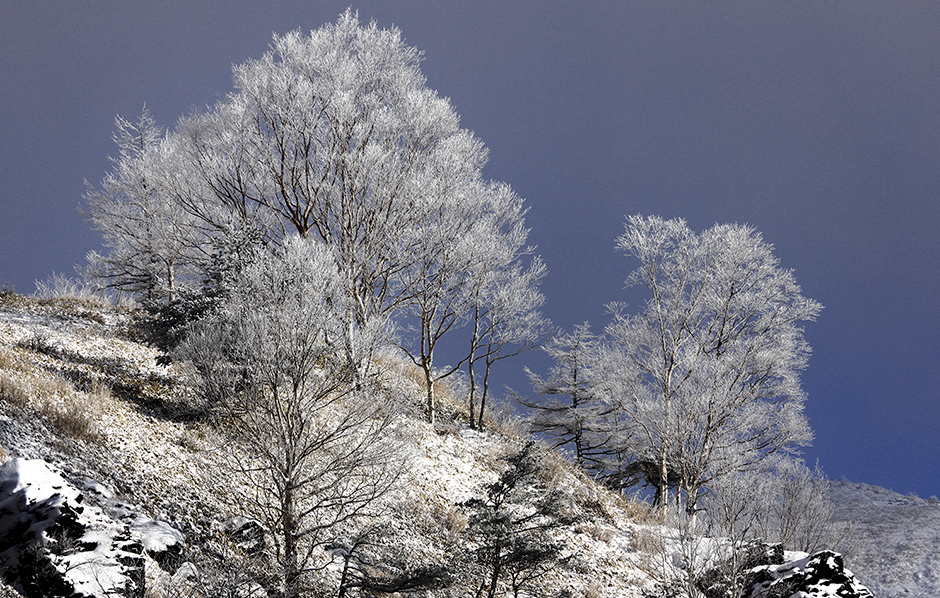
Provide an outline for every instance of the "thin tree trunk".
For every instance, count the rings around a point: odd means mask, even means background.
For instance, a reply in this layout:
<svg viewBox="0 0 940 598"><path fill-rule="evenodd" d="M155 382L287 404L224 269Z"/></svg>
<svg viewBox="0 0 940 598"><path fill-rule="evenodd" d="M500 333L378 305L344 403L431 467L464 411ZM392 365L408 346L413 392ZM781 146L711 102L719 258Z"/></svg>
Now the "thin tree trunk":
<svg viewBox="0 0 940 598"><path fill-rule="evenodd" d="M484 376L483 388L483 392L481 396L480 406L479 410L478 429L481 430L483 429L485 406L486 400L488 393L488 383L491 367L494 362L487 358Z"/></svg>
<svg viewBox="0 0 940 598"><path fill-rule="evenodd" d="M422 366L425 375L427 390L427 405L428 423L433 425L435 422L435 409L434 386L431 370L431 364L428 359Z"/></svg>
<svg viewBox="0 0 940 598"><path fill-rule="evenodd" d="M467 362L467 373L470 378L470 430L477 428L477 424L474 418L473 403L476 399L476 380L473 375L473 354L471 351L470 356L470 361Z"/></svg>
<svg viewBox="0 0 940 598"><path fill-rule="evenodd" d="M496 594L500 573L501 574L500 551L497 547L496 556L496 561L493 565L492 578L491 576L490 586L488 590L487 598L494 598Z"/></svg>
<svg viewBox="0 0 940 598"><path fill-rule="evenodd" d="M656 499L654 499L654 504L658 503L664 513L668 507L668 466L666 460L665 451L660 455L659 468L659 484L657 491Z"/></svg>
<svg viewBox="0 0 940 598"><path fill-rule="evenodd" d="M174 299L175 293L175 266L173 261L167 262L167 273L168 295L168 304L172 303Z"/></svg>
<svg viewBox="0 0 940 598"><path fill-rule="evenodd" d="M288 598L298 598L300 589L300 574L298 569L295 524L293 514L293 495L291 489L286 489L282 504L284 553L284 575L285 593Z"/></svg>

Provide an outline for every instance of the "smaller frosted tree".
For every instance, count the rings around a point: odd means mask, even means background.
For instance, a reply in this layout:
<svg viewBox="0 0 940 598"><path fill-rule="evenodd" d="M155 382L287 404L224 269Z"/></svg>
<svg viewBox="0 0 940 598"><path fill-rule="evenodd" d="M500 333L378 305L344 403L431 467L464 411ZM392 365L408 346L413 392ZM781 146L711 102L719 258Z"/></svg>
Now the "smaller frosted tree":
<svg viewBox="0 0 940 598"><path fill-rule="evenodd" d="M627 285L645 287L649 295L639 314L631 315L618 306L612 306L614 321L607 327L611 357L620 378L611 401L636 428L650 458L654 459L659 470L660 488L668 488L671 473L678 476L680 489L685 491L686 509L693 521L698 499L709 485L728 475L751 468L769 455L807 444L813 437L802 410L806 398L798 380L811 352L799 324L816 318L822 305L803 296L791 271L781 268L772 248L752 226L718 225L697 235L684 221L630 216L617 245L640 263L627 279Z"/></svg>
<svg viewBox="0 0 940 598"><path fill-rule="evenodd" d="M744 582L755 565L755 558L766 555L765 543L780 543L783 549L804 551L811 554L825 547L825 542L833 539L832 506L827 479L818 465L812 470L800 459L778 454L766 459L753 469L735 472L713 481L704 499L704 509L709 535L728 539L726 544L717 546L717 566L705 579L699 574L695 576L710 587L707 594L734 597L746 595Z"/></svg>
<svg viewBox="0 0 940 598"><path fill-rule="evenodd" d="M395 448L387 433L395 414L369 393L355 391L355 376L344 356L341 321L343 292L334 261L318 242L291 237L277 254L263 256L240 272L218 316L199 321L178 351L179 357L191 360L202 376L205 392L219 408L235 438L248 451L245 460L234 463L237 472L252 490L245 499L251 514L266 525L274 539L286 597L298 597L320 549L339 528L371 515L378 499L393 486L399 470Z"/></svg>
<svg viewBox="0 0 940 598"><path fill-rule="evenodd" d="M510 256L512 260L486 267L482 284L478 285L474 297L472 321L471 348L467 364L470 389L468 400L469 415L471 427L482 429L489 390L490 375L494 366L498 362L539 346L545 336L550 333L551 323L540 311L545 298L538 288L546 273L546 268L540 258L534 257L526 269L517 255L523 251L521 244L516 246ZM482 376L479 376L479 363L483 368ZM481 378L478 392L477 376Z"/></svg>
<svg viewBox="0 0 940 598"><path fill-rule="evenodd" d="M451 190L448 200L433 217L418 227L419 238L412 264L395 276L405 302L402 311L411 324L400 347L425 376L428 420L433 423L435 411L434 382L455 374L466 363L470 368L477 360L485 360L487 382L490 368L495 361L511 355L503 348L515 342L521 350L532 345L541 333L544 320L538 310L543 298L536 288L544 274L544 267L539 259L523 274L519 258L530 249L524 245L529 230L524 228L522 200L506 185L476 181ZM470 322L474 328L470 349L455 364L435 370L434 357L440 342L454 330L464 327ZM500 282L507 283L515 294L511 296L495 286ZM520 275L508 282L507 275Z"/></svg>
<svg viewBox="0 0 940 598"><path fill-rule="evenodd" d="M105 286L141 295L150 302L173 300L177 290L180 268L189 273L200 256L201 233L194 218L178 207L165 183L165 176L175 158L170 144L146 107L136 123L117 116L114 139L119 149L119 157L111 159L112 169L97 188L87 183L84 211L101 235L107 250L104 254L90 252L85 273Z"/></svg>
<svg viewBox="0 0 940 598"><path fill-rule="evenodd" d="M833 548L824 544L834 539L835 532L831 521L833 510L829 481L818 463L812 470L802 460L789 458L778 459L771 470L772 499L769 516L764 524L763 535L769 538L775 538L788 549L811 553L824 548Z"/></svg>

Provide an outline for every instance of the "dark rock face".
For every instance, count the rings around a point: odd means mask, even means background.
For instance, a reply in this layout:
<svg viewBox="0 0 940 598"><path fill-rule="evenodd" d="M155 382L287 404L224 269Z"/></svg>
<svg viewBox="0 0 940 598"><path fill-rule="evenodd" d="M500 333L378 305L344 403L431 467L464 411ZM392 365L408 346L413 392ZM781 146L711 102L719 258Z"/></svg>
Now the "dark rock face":
<svg viewBox="0 0 940 598"><path fill-rule="evenodd" d="M747 587L751 588L750 596L759 596L771 598L789 598L795 595L807 598L872 598L871 592L855 578L851 572L845 569L842 556L831 551L821 551L811 556L778 566L771 565L757 568L751 571Z"/></svg>
<svg viewBox="0 0 940 598"><path fill-rule="evenodd" d="M243 517L236 517L224 523L222 529L235 546L236 546L248 556L256 556L263 552L265 548L265 531L261 524L254 520Z"/></svg>
<svg viewBox="0 0 940 598"><path fill-rule="evenodd" d="M171 574L176 572L185 561L184 550L182 543L178 543L166 547L166 549L161 551L148 550L147 553L158 565L164 571Z"/></svg>

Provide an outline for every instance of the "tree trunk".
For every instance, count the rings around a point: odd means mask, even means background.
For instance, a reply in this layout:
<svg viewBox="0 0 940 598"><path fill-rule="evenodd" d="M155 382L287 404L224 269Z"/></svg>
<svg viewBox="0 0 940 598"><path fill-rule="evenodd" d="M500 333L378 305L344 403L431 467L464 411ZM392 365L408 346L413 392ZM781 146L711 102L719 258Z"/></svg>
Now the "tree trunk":
<svg viewBox="0 0 940 598"><path fill-rule="evenodd" d="M478 429L483 430L483 422L486 399L488 394L488 383L491 367L493 362L487 357L484 376L483 389L479 409Z"/></svg>
<svg viewBox="0 0 940 598"><path fill-rule="evenodd" d="M663 452L660 457L659 464L659 483L654 501L654 505L660 506L663 512L668 508L668 467L666 459L665 452Z"/></svg>
<svg viewBox="0 0 940 598"><path fill-rule="evenodd" d="M429 360L422 364L422 370L424 371L427 389L427 409L428 423L435 424L435 410L434 387L434 382L432 377L430 360Z"/></svg>
<svg viewBox="0 0 940 598"><path fill-rule="evenodd" d="M168 298L167 303L169 304L173 302L175 295L175 265L173 261L169 261L167 264L167 274L168 294Z"/></svg>
<svg viewBox="0 0 940 598"><path fill-rule="evenodd" d="M299 570L296 540L296 524L293 511L294 507L293 492L287 487L282 500L283 533L284 551L284 563L283 561L285 596L289 598L297 598L300 593L300 574Z"/></svg>
<svg viewBox="0 0 940 598"><path fill-rule="evenodd" d="M475 359L475 354L478 341L479 317L479 306L474 307L474 324L473 333L471 339L471 349L468 364L468 372L470 388L469 391L469 420L471 429L478 428L475 419L474 405L475 397L475 379L473 367Z"/></svg>
<svg viewBox="0 0 940 598"><path fill-rule="evenodd" d="M475 429L478 427L475 418L474 401L475 403L475 379L473 369L473 355L471 352L471 357L468 363L468 372L470 389L469 390L469 420L471 429Z"/></svg>
<svg viewBox="0 0 940 598"><path fill-rule="evenodd" d="M496 556L496 560L493 564L492 576L490 582L490 586L488 590L487 598L494 598L496 594L500 573L501 574L500 550L497 548Z"/></svg>

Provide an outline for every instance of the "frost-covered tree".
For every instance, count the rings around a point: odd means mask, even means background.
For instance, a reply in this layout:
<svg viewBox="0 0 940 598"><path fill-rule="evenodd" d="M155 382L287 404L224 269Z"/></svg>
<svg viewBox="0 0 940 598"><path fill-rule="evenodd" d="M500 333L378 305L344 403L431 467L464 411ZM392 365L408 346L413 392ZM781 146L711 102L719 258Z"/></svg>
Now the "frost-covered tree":
<svg viewBox="0 0 940 598"><path fill-rule="evenodd" d="M419 68L421 53L404 43L399 30L360 25L357 16L349 9L335 22L303 36L299 31L275 37L269 53L234 67L235 92L205 113L183 119L178 129L198 178L201 191L188 199L192 212L216 218L219 211L205 208L205 202L213 203L231 217L254 220L274 243L292 233L319 239L336 261L346 300L347 352L358 365L367 357L353 342L357 330L378 326L413 298L410 288L401 286L400 274L422 257L427 230L479 176L487 155L482 144L459 126L459 119L451 103L428 88ZM447 244L454 240L439 233L436 237Z"/></svg>
<svg viewBox="0 0 940 598"><path fill-rule="evenodd" d="M142 295L149 301L172 301L176 292L179 269L183 268L188 274L199 255L198 247L200 234L196 219L177 207L163 180L171 159L171 151L164 137L164 130L157 124L146 106L136 122L117 116L114 140L119 149L119 157L111 159L112 169L97 188L86 182L85 205L83 210L101 235L108 252L103 254L89 253L86 275L108 287Z"/></svg>
<svg viewBox="0 0 940 598"><path fill-rule="evenodd" d="M128 168L132 176L144 171L148 193L170 202L171 212L194 224L185 231L186 249L199 253L200 280L209 279L218 240L241 230L257 230L265 248L277 247L292 235L317 239L335 262L343 295L342 340L347 360L362 380L376 344L405 317L416 333L402 343L428 378L429 417L433 417L434 346L442 335L467 323L487 262L496 269L510 267L525 239L522 202L507 185L484 181L481 174L488 155L483 144L459 125L459 117L450 102L428 87L420 70L421 52L405 44L398 29L380 29L374 22L364 27L351 9L337 20L305 35L298 31L274 36L269 52L234 67L234 92L207 109L182 118L169 134L147 133L144 167ZM150 250L137 244L143 223L132 228L101 229L114 237L115 256L133 256L150 268ZM165 277L173 288L173 256L163 251ZM131 289L142 293L143 285L135 282ZM113 178L124 184L121 169Z"/></svg>
<svg viewBox="0 0 940 598"><path fill-rule="evenodd" d="M781 268L773 250L751 226L718 225L697 235L682 219L631 216L617 245L641 264L627 279L627 285L644 287L649 294L639 314L628 315L618 306L612 306L614 321L607 327L610 354L620 378L610 399L638 431L644 452L654 459L659 470L660 488L667 488L671 472L678 475L689 513L694 517L698 499L713 480L752 467L770 454L807 444L813 437L802 411L805 400L798 374L805 368L810 350L799 324L816 318L822 305L804 297L791 271Z"/></svg>
<svg viewBox="0 0 940 598"><path fill-rule="evenodd" d="M501 352L509 342L519 343L521 348L536 341L532 338L541 332L537 326L544 320L538 312L542 299L537 287L544 273L544 267L537 259L529 271L522 273L520 259L529 249L524 245L528 232L524 226L522 201L507 185L475 181L460 192L447 193L448 202L443 204L434 217L420 225L413 263L396 275L396 281L404 289L407 300L402 310L410 324L400 346L425 375L428 419L433 422L435 409L434 382L455 374L463 365L486 359L486 381L493 362L510 354ZM468 353L464 353L454 364L438 369L434 369L434 355L439 343L452 331L469 323L474 323L474 335ZM505 280L510 273L520 275L515 281ZM504 289L494 288L498 281L507 283ZM505 291L513 291L517 294L510 299Z"/></svg>
<svg viewBox="0 0 940 598"><path fill-rule="evenodd" d="M770 469L772 497L770 501L769 515L763 520L763 537L774 538L788 549L811 553L824 548L833 548L827 542L835 539L836 532L832 524L833 507L828 479L818 463L811 469L800 459L786 458L777 460Z"/></svg>
<svg viewBox="0 0 940 598"><path fill-rule="evenodd" d="M472 327L470 351L467 357L467 366L470 389L468 399L470 425L482 430L489 389L490 375L496 363L537 347L550 332L551 322L540 311L545 298L538 288L546 273L546 267L539 257L533 257L527 267L520 256L531 252L531 248L524 247L525 231L521 230L508 236L503 247L510 249L484 265L482 280L472 289L473 295ZM479 404L476 412L478 363L483 370L479 387Z"/></svg>
<svg viewBox="0 0 940 598"><path fill-rule="evenodd" d="M265 524L274 539L284 586L284 596L299 597L305 579L316 562L315 556L341 525L351 525L372 512L377 500L393 485L399 470L395 448L387 432L395 414L373 393L357 392L341 345L342 281L331 254L317 240L289 237L277 253L265 255L241 271L218 315L200 320L178 351L178 357L192 361L202 376L205 392L221 410L226 426L247 452L247 457L233 465L251 492L244 498L251 515Z"/></svg>

